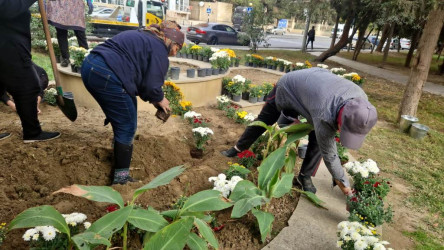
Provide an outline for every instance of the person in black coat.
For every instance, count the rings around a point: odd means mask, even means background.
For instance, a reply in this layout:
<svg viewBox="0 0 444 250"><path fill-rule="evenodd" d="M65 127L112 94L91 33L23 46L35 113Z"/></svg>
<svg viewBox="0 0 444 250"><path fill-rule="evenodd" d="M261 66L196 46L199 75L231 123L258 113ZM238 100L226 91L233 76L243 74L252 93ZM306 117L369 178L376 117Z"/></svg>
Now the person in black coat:
<svg viewBox="0 0 444 250"><path fill-rule="evenodd" d="M308 38L307 41L306 48L308 48L308 45L311 41L311 48L313 51L313 43L315 40L315 28L313 25L311 30L309 30L307 37Z"/></svg>
<svg viewBox="0 0 444 250"><path fill-rule="evenodd" d="M29 7L37 0L0 0L0 52L2 56L0 58L0 93L6 91L12 95L16 105L17 112L20 118L23 130L23 139L25 143L31 142L51 140L60 136L60 132L48 132L42 131L37 115L37 97L41 89L39 83L39 78L31 60L31 47L30 16ZM0 139L8 137L10 133L1 133Z"/></svg>

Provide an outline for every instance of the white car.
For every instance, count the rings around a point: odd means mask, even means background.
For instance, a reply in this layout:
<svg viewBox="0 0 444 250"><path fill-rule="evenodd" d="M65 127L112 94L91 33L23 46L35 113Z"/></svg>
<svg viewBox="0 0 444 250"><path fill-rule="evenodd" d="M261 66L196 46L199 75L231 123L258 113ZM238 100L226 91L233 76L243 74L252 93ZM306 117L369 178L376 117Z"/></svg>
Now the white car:
<svg viewBox="0 0 444 250"><path fill-rule="evenodd" d="M98 8L98 9L93 11L91 15L91 17L100 18L106 18L110 17L110 15L116 10L113 8Z"/></svg>
<svg viewBox="0 0 444 250"><path fill-rule="evenodd" d="M270 33L274 35L279 35L277 34L281 35L284 35L285 33L285 28L274 28L270 30Z"/></svg>

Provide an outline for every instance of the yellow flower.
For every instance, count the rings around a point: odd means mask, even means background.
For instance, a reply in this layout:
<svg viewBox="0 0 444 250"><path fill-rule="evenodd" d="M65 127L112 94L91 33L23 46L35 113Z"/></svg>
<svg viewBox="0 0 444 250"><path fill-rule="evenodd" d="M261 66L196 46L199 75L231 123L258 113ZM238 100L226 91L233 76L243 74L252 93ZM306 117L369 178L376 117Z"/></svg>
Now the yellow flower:
<svg viewBox="0 0 444 250"><path fill-rule="evenodd" d="M220 51L224 51L228 53L227 54L232 58L235 58L236 56L235 52L233 50L226 48L225 49L221 49Z"/></svg>
<svg viewBox="0 0 444 250"><path fill-rule="evenodd" d="M228 84L228 86L230 86L234 84L233 80L232 82L231 80Z"/></svg>
<svg viewBox="0 0 444 250"><path fill-rule="evenodd" d="M253 57L260 60L264 60L265 59L261 56L256 54L252 54L252 58Z"/></svg>
<svg viewBox="0 0 444 250"><path fill-rule="evenodd" d="M307 60L306 59L305 64L307 67L307 68L311 68L312 67L311 63Z"/></svg>
<svg viewBox="0 0 444 250"><path fill-rule="evenodd" d="M360 76L356 74L357 75L353 75L352 80L353 81L360 81L361 79L361 77Z"/></svg>
<svg viewBox="0 0 444 250"><path fill-rule="evenodd" d="M233 162L228 162L228 165L231 165L232 163Z"/></svg>
<svg viewBox="0 0 444 250"><path fill-rule="evenodd" d="M172 117L176 117L178 115L173 114Z"/></svg>
<svg viewBox="0 0 444 250"><path fill-rule="evenodd" d="M373 230L371 231L373 235L376 235L377 234L376 230Z"/></svg>
<svg viewBox="0 0 444 250"><path fill-rule="evenodd" d="M179 103L183 110L187 110L187 108L192 106L192 103L189 101L180 101L180 103Z"/></svg>
<svg viewBox="0 0 444 250"><path fill-rule="evenodd" d="M236 112L237 116L242 119L248 114L246 111L242 111L240 112Z"/></svg>
<svg viewBox="0 0 444 250"><path fill-rule="evenodd" d="M198 50L202 49L202 47L197 45L193 45L191 48L191 50Z"/></svg>

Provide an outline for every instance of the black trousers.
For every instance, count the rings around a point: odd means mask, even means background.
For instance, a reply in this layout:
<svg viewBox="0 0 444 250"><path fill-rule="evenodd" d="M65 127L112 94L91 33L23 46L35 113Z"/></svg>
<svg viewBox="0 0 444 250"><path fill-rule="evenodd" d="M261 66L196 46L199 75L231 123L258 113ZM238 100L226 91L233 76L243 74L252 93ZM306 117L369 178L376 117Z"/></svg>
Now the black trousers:
<svg viewBox="0 0 444 250"><path fill-rule="evenodd" d="M316 135L314 130L309 133L309 141L306 154L302 164L300 173L306 176L315 176L315 175L320 164L322 158L320 150L316 139ZM290 125L294 120L282 119L281 112L277 108L275 100L276 90L276 86L270 93L267 97L266 102L256 120L257 121L261 121L268 125L271 125L278 121L282 125ZM237 148L242 151L247 149L265 132L265 128L257 126L248 126L238 141L236 145ZM282 112L285 116L290 117L296 117L299 115L291 110L283 110ZM280 121L284 121L286 120L289 122L286 124Z"/></svg>
<svg viewBox="0 0 444 250"><path fill-rule="evenodd" d="M17 112L20 118L23 130L23 136L25 139L39 135L41 132L40 124L37 115L37 97L40 91L39 80L37 73L34 67L29 53L23 44L10 41L0 48L2 55L0 58L0 94L5 91L9 92L12 96L16 105Z"/></svg>
<svg viewBox="0 0 444 250"><path fill-rule="evenodd" d="M61 52L61 56L65 59L69 59L68 35L68 30L64 29L61 29L56 27L58 44ZM88 47L86 35L85 31L74 30L75 35L76 35L79 46L88 49Z"/></svg>
<svg viewBox="0 0 444 250"><path fill-rule="evenodd" d="M308 47L308 45L311 41L311 49L313 49L313 45L314 39L312 38L308 38L306 46L307 49Z"/></svg>

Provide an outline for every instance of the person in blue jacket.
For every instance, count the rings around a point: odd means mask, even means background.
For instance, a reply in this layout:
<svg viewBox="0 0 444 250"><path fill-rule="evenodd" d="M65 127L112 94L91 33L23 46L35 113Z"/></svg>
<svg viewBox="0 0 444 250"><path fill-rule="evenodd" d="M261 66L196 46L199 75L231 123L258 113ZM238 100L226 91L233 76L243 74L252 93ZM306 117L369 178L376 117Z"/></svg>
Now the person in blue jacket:
<svg viewBox="0 0 444 250"><path fill-rule="evenodd" d="M158 25L152 25L146 29L134 30L122 32L93 49L83 62L81 73L84 84L87 89L96 100L105 114L106 118L105 123L110 122L114 133L114 171L113 184L123 184L134 181L129 174L129 170L133 148L133 139L137 126L137 95L144 101L148 101L156 107L167 113L170 111L169 102L164 96L162 88L169 65L168 56L174 56L182 47L184 40L184 34L180 31L181 27L174 22L165 21Z"/></svg>

